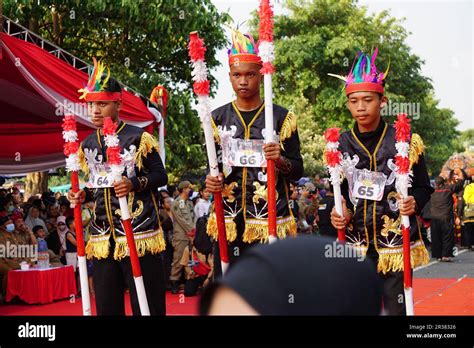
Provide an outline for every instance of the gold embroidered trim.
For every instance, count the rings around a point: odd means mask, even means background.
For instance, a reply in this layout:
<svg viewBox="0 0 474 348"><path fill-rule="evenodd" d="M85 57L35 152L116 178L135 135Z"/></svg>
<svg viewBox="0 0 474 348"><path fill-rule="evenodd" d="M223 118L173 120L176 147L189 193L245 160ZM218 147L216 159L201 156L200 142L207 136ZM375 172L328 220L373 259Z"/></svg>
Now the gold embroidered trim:
<svg viewBox="0 0 474 348"><path fill-rule="evenodd" d="M403 260L403 248L378 248L379 258L377 267L377 271L385 274L391 271L396 272L403 271L404 267ZM419 266L428 264L430 258L427 250L424 245L422 241L418 241L411 245L410 250L411 248L410 257L411 267L414 268Z"/></svg>
<svg viewBox="0 0 474 348"><path fill-rule="evenodd" d="M268 230L268 219L262 219L248 218L245 224L245 228L243 236L243 241L247 243L251 243L257 241L264 243L268 242L269 233ZM280 239L284 239L287 235L291 236L295 236L297 232L297 228L296 223L294 218L290 215L291 216L277 218L277 237Z"/></svg>
<svg viewBox="0 0 474 348"><path fill-rule="evenodd" d="M165 242L162 230L156 230L156 231L144 233L134 234L134 237L138 256L140 257L144 256L146 252L150 252L153 254L155 254L165 250ZM125 257L129 256L129 251L126 236L116 237L115 243L116 242L114 253L114 260L120 260Z"/></svg>
<svg viewBox="0 0 474 348"><path fill-rule="evenodd" d="M237 236L237 232L236 225L232 217L225 217L225 226L226 232L227 242L234 242ZM217 226L216 215L217 214L213 213L209 216L207 227L207 234L215 240L217 241L218 239L218 231Z"/></svg>
<svg viewBox="0 0 474 348"><path fill-rule="evenodd" d="M283 150L284 150L283 142L287 139L291 137L292 134L296 131L297 127L297 118L295 114L293 112L289 111L286 116L281 127L280 134L279 133L280 141L280 145Z"/></svg>
<svg viewBox="0 0 474 348"><path fill-rule="evenodd" d="M141 170L143 165L143 158L145 157L154 150L156 150L156 152L159 152L159 146L157 141L152 135L147 132L143 132L141 136L140 144L138 149L135 155L135 162L138 169Z"/></svg>
<svg viewBox="0 0 474 348"><path fill-rule="evenodd" d="M418 134L414 133L413 132L412 137L410 143L409 150L409 154L410 168L415 164L417 164L419 160L420 155L424 153L425 149L425 147L422 139Z"/></svg>
<svg viewBox="0 0 474 348"><path fill-rule="evenodd" d="M89 175L89 169L82 146L82 144L79 148L78 153L78 158L81 169L86 175Z"/></svg>
<svg viewBox="0 0 474 348"><path fill-rule="evenodd" d="M212 117L211 118L211 123L213 131L214 139L216 143L220 145L221 143L221 141L218 129Z"/></svg>

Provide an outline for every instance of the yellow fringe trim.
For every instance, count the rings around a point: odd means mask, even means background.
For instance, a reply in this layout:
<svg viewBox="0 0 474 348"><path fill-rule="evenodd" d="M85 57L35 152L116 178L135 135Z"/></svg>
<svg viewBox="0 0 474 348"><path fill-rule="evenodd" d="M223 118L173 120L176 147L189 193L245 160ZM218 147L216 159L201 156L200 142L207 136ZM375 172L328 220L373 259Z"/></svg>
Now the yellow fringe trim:
<svg viewBox="0 0 474 348"><path fill-rule="evenodd" d="M249 219L246 222L245 228L243 236L243 241L247 243L251 243L256 241L260 241L262 243L267 243L269 238L268 225L268 219L260 219L266 223L259 224L250 222L253 220ZM297 226L294 218L293 217L287 221L279 223L277 222L277 237L282 240L288 236L296 236L297 230Z"/></svg>
<svg viewBox="0 0 474 348"><path fill-rule="evenodd" d="M83 151L82 144L79 148L78 153L78 158L81 169L86 175L89 175L89 168L87 162L85 158L85 155Z"/></svg>
<svg viewBox="0 0 474 348"><path fill-rule="evenodd" d="M236 225L232 218L226 218L225 224L226 232L227 242L234 242L237 237L237 232ZM218 233L216 217L215 213L212 213L209 217L206 230L208 235L217 241L218 239Z"/></svg>
<svg viewBox="0 0 474 348"><path fill-rule="evenodd" d="M418 134L414 133L413 132L409 148L409 152L410 168L415 164L417 164L419 160L419 156L424 153L425 149L425 147L422 139Z"/></svg>
<svg viewBox="0 0 474 348"><path fill-rule="evenodd" d="M279 136L280 138L280 145L283 150L284 150L283 142L287 139L291 137L292 134L296 131L297 127L297 118L295 114L293 112L289 111L285 118L281 127Z"/></svg>
<svg viewBox="0 0 474 348"><path fill-rule="evenodd" d="M389 253L380 252L381 251L390 249L379 249L379 261L378 259L377 271L385 274L391 271L396 272L403 271L404 267L403 262L403 252ZM411 249L410 257L411 265L412 269L413 268L423 265L428 264L430 258L427 250L423 244L421 244Z"/></svg>
<svg viewBox="0 0 474 348"><path fill-rule="evenodd" d="M163 234L161 230L156 234L151 237L139 238L138 239L139 235L135 235L135 242L138 256L140 257L144 256L146 252L150 252L154 254L164 251L166 246ZM114 260L120 260L125 257L129 256L129 252L126 237L120 237L116 239L116 244L114 252Z"/></svg>
<svg viewBox="0 0 474 348"><path fill-rule="evenodd" d="M219 135L218 129L212 117L211 118L211 123L213 130L214 139L216 143L221 144L220 136Z"/></svg>
<svg viewBox="0 0 474 348"><path fill-rule="evenodd" d="M109 255L110 243L109 239L111 234L104 236L98 240L92 236L90 238L86 246L85 251L88 259L96 258L97 259L107 258ZM108 238L102 238L106 236Z"/></svg>
<svg viewBox="0 0 474 348"><path fill-rule="evenodd" d="M159 153L159 146L157 141L152 135L147 132L143 132L141 138L139 147L135 155L135 162L138 169L140 170L142 169L142 165L143 157L145 157L146 158L148 154L154 150L158 151Z"/></svg>

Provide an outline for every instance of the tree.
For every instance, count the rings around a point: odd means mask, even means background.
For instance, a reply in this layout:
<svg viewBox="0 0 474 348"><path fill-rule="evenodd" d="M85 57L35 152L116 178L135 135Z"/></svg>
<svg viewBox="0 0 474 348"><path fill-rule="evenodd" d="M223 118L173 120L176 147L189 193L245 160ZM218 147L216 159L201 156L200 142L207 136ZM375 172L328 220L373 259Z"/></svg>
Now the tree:
<svg viewBox="0 0 474 348"><path fill-rule="evenodd" d="M345 105L346 101L341 80L328 76L328 72L345 76L350 69L356 52L360 50L371 53L374 48L378 47L377 67L384 71L390 63L390 68L386 82L386 93L391 103L384 116L386 122L393 122L396 115L392 112L395 106L408 105L420 113L411 113L413 130L421 135L427 148L426 155L429 171L438 171L446 159L456 150L455 141L458 134L455 128L458 123L451 110L438 108L430 79L422 75L420 70L423 60L411 52L406 40L408 35L400 20L390 17L389 12L385 11L372 16L367 14L367 9L350 0L315 0L311 1L299 0L288 0L285 4L289 13L275 17L275 67L274 84L275 102L291 108L297 108L303 99L306 104L304 112L311 114L313 133L321 134L325 128L334 126L346 129L352 126L353 120ZM315 155L305 151L314 151L310 146L305 145L302 152L306 159ZM255 14L251 24L257 35L258 19ZM307 141L302 131L303 144Z"/></svg>
<svg viewBox="0 0 474 348"><path fill-rule="evenodd" d="M191 107L191 72L187 48L188 37L191 31L198 30L207 43L206 63L211 70L219 64L215 57L216 50L227 43L221 26L229 20L227 13L219 13L210 0L189 1L183 0L95 0L91 1L69 0L48 0L44 1L16 0L6 0L4 11L5 15L27 27L43 37L58 44L64 49L84 60L91 61L93 56L101 58L109 65L113 76L145 96L158 84L164 85L170 93L166 134L167 169L174 181L178 180L181 175L190 170L197 170L205 168L205 158L202 144L204 143L197 114ZM210 76L214 92L218 84L214 78Z"/></svg>

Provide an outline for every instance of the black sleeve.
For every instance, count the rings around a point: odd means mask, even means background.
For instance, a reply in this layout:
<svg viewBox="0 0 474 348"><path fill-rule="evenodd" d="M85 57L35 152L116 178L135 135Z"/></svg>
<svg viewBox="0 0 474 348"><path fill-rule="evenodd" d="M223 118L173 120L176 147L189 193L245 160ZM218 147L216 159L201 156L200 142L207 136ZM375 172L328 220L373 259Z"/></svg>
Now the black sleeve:
<svg viewBox="0 0 474 348"><path fill-rule="evenodd" d="M298 180L302 177L304 170L303 164L303 160L301 155L299 135L297 129L290 137L283 142L284 150L282 150L281 155L286 158L291 162L291 171L287 174L283 176L291 180Z"/></svg>
<svg viewBox="0 0 474 348"><path fill-rule="evenodd" d="M413 171L412 186L410 190L410 195L414 196L417 206L417 211L416 213L418 216L426 204L430 199L431 193L435 190L430 186L430 181L427 170L425 161L423 155L420 155L418 163L413 165L412 169Z"/></svg>
<svg viewBox="0 0 474 348"><path fill-rule="evenodd" d="M145 175L142 175L148 178L148 182L146 188L150 190L155 190L160 187L165 186L168 182L168 177L160 156L156 150L153 150L148 156L143 158L143 164ZM136 191L141 187L137 176L131 179L133 186L133 190Z"/></svg>
<svg viewBox="0 0 474 348"><path fill-rule="evenodd" d="M341 194L344 198L346 201L346 205L349 210L354 214L355 213L354 206L352 203L351 199L350 201L349 190L349 186L348 181L345 177L344 179L341 183Z"/></svg>

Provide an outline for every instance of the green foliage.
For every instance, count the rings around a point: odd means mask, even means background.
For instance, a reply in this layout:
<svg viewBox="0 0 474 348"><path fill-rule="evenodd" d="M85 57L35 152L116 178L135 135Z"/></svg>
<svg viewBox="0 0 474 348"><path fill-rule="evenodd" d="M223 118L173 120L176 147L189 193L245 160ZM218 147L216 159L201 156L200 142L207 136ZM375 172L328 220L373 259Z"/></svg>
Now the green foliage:
<svg viewBox="0 0 474 348"><path fill-rule="evenodd" d="M185 0L93 0L89 1L71 0L6 0L4 6L4 14L78 57L90 62L93 56L103 59L110 67L113 76L148 98L152 89L158 84L164 85L170 93L167 123L166 121L167 170L172 176L178 178L190 168L200 168L205 166L205 157L201 138L203 138L197 114L191 107L191 71L187 48L188 37L191 31L197 30L205 40L207 48L206 61L209 68L215 68L219 63L216 59L216 50L223 47L226 41L222 27L229 19L228 14L218 12L210 0L189 1ZM219 83L210 75L214 92Z"/></svg>
<svg viewBox="0 0 474 348"><path fill-rule="evenodd" d="M289 0L285 4L290 13L275 17L275 58L276 73L273 80L274 84L275 101L284 106L296 108L299 103L305 103L304 115L300 115L299 123L304 122L309 129L300 130L304 159L310 158L316 161L304 166L311 170L321 154L307 143L311 141L317 141L314 134L321 134L326 128L335 126L347 129L352 126L353 120L345 105L346 98L343 92L343 81L327 75L331 73L345 76L351 68L356 52L360 50L371 53L376 46L380 49L376 64L379 70L385 71L390 63L390 68L386 82L386 95L392 103L412 103L419 105L420 113L412 119L413 130L421 135L427 148L426 155L429 170L437 172L449 156L458 149L456 142L458 134L455 128L458 123L451 110L438 108L438 103L434 98L433 88L429 78L422 76L420 68L423 63L421 58L412 53L406 42L408 34L402 25L402 21L394 18L386 11L373 15L369 15L366 8L358 5L356 1L316 0L311 1ZM251 24L257 37L258 19L255 13ZM396 115L386 116L386 121L392 122Z"/></svg>

